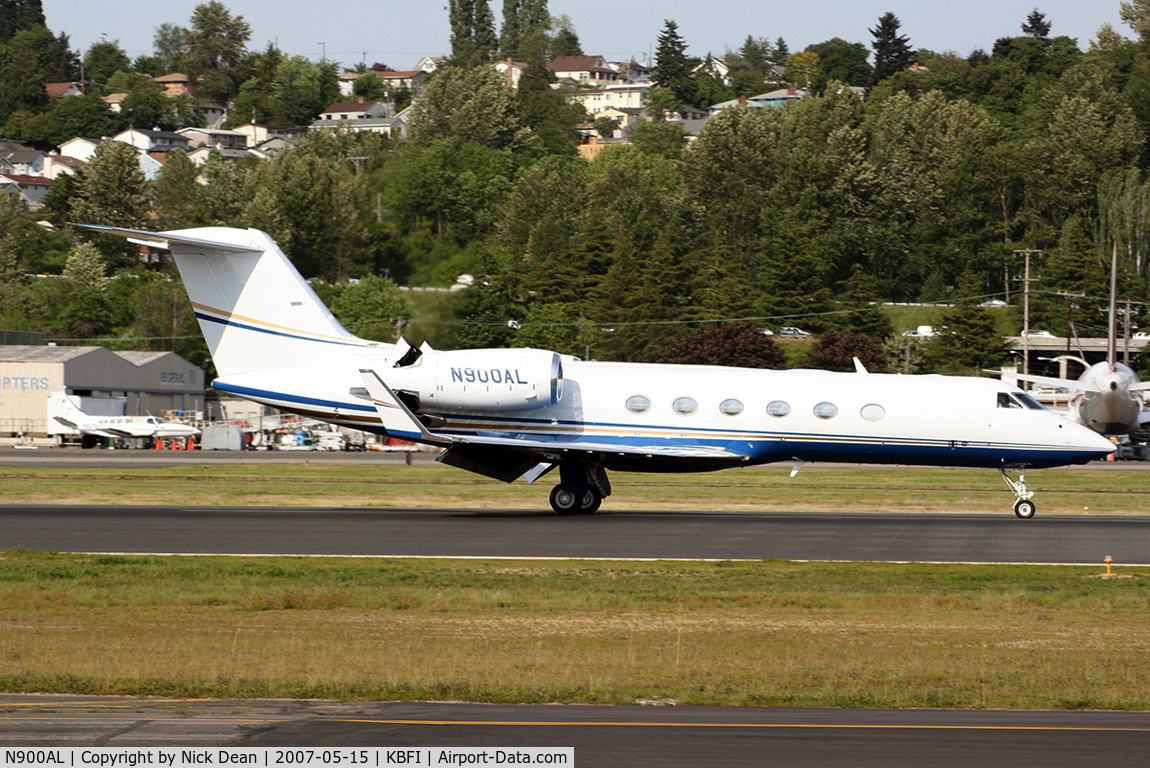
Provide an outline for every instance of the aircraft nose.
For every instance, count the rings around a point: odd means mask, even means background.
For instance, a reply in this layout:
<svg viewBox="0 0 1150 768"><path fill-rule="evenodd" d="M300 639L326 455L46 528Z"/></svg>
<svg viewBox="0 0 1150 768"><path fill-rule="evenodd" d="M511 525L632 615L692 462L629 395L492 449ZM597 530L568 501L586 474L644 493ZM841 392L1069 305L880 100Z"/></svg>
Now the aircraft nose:
<svg viewBox="0 0 1150 768"><path fill-rule="evenodd" d="M1102 455L1108 455L1115 452L1115 445L1106 437L1086 427L1080 427L1078 428L1089 434L1084 435L1085 439L1084 443L1087 447L1097 450Z"/></svg>

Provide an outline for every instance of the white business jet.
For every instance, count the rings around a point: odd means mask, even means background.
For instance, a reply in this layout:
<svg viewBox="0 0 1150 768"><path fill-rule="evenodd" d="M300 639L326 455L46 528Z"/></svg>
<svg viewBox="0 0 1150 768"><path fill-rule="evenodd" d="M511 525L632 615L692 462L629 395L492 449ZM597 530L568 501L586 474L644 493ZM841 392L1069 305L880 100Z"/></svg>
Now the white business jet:
<svg viewBox="0 0 1150 768"><path fill-rule="evenodd" d="M537 349L479 349L444 351L360 339L341 327L266 232L229 228L201 228L158 233L90 227L173 253L219 374L213 388L305 416L444 448L438 461L507 482L522 477L532 483L557 467L560 481L550 493L550 504L558 514L592 513L611 492L607 471L694 472L793 460L792 475L810 460L998 468L1016 497L1015 513L1030 518L1036 510L1025 482L1025 469L1084 463L1114 451L1108 440L1049 411L1028 395L991 378L867 374L859 363L857 373L794 370L776 371L719 367L589 362Z"/></svg>

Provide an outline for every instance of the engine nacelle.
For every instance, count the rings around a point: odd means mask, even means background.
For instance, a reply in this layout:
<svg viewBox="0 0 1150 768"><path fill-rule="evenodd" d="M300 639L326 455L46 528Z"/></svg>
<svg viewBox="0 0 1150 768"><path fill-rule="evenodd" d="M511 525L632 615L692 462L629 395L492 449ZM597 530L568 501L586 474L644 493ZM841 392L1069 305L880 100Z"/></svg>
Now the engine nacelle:
<svg viewBox="0 0 1150 768"><path fill-rule="evenodd" d="M411 366L377 371L390 388L414 393L418 396L421 410L441 411L446 410L506 411L537 409L557 404L562 396L563 377L560 356L552 351L529 349L476 349L426 352Z"/></svg>

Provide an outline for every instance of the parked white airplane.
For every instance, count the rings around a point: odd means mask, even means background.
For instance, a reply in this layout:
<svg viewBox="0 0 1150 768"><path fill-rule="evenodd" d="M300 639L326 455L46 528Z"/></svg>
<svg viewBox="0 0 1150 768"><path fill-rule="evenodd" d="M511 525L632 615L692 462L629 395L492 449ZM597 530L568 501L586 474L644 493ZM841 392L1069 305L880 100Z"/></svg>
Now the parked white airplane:
<svg viewBox="0 0 1150 768"><path fill-rule="evenodd" d="M813 371L772 371L717 367L587 362L541 349L481 349L442 351L359 339L339 324L268 235L255 229L203 228L158 233L90 227L173 252L219 374L213 385L217 390L329 422L443 447L440 462L509 482L521 476L531 483L557 467L561 480L550 493L550 504L560 514L594 512L612 490L606 471L693 472L794 460L793 474L807 461L863 462L997 468L1016 496L1015 514L1028 519L1036 511L1025 483L1025 469L1083 463L1114 451L1107 440L1052 413L1024 393L993 379L886 375Z"/></svg>
<svg viewBox="0 0 1150 768"><path fill-rule="evenodd" d="M1116 305L1117 283L1117 242L1112 245L1112 269L1109 314L1107 360L1088 366L1078 379L1068 379L1021 374L1003 374L1009 378L1072 391L1068 418L1103 435L1120 435L1139 431L1150 419L1150 412L1144 410L1143 393L1150 389L1150 382L1142 382L1132 369L1117 361L1117 316Z"/></svg>
<svg viewBox="0 0 1150 768"><path fill-rule="evenodd" d="M183 439L199 435L201 431L193 426L179 422L167 421L151 416L98 416L85 413L64 393L53 393L52 418L69 428L81 434L107 438L138 438Z"/></svg>

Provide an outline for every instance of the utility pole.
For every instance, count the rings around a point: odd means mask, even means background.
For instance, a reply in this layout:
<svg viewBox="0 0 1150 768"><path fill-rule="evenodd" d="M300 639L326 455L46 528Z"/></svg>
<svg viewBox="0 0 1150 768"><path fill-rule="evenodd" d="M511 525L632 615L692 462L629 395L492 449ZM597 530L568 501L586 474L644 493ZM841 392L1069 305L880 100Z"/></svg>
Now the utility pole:
<svg viewBox="0 0 1150 768"><path fill-rule="evenodd" d="M1014 277L1014 281L1023 282L1024 300L1023 310L1024 314L1024 324L1022 333L1023 345L1023 375L1029 375L1029 303L1030 283L1038 280L1041 278L1030 278L1030 258L1032 254L1042 254L1042 250L1026 250L1014 250L1013 254L1017 256L1021 254L1025 256L1025 269L1023 278ZM1029 388L1024 385L1024 389Z"/></svg>

